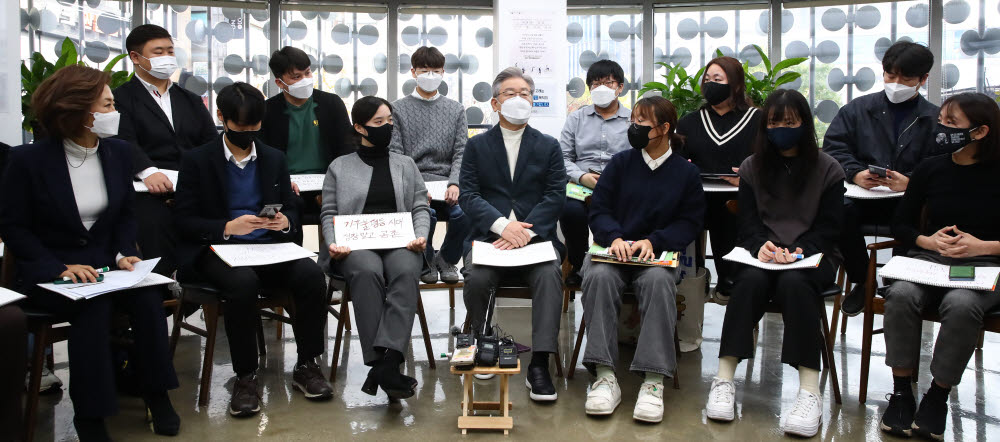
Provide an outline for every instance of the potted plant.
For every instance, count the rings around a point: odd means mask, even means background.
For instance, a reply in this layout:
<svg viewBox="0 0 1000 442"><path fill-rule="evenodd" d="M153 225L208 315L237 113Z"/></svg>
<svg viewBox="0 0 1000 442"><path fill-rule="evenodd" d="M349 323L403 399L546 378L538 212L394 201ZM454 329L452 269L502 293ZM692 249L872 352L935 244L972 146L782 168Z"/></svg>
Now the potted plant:
<svg viewBox="0 0 1000 442"><path fill-rule="evenodd" d="M40 84L58 70L70 65L76 64L86 66L82 56L77 51L71 39L67 37L62 43L60 56L55 63L47 61L41 53L36 52L31 55L31 68L29 69L23 60L21 64L22 94L21 98L23 121L22 125L23 129L33 133L36 139L41 138L43 135L31 108L31 99ZM112 71L115 65L127 55L121 54L111 59L104 67L103 71L111 73L111 80L108 86L113 89L130 80L131 74L127 71Z"/></svg>

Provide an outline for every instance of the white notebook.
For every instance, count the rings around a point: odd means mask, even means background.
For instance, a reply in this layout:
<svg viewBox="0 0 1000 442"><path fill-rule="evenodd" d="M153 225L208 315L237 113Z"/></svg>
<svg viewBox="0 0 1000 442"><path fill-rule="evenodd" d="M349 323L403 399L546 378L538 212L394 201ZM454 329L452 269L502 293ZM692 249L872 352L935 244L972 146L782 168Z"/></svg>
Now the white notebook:
<svg viewBox="0 0 1000 442"><path fill-rule="evenodd" d="M550 241L531 244L523 247L509 250L500 250L494 247L492 243L474 241L472 247L472 262L476 265L502 267L514 267L534 264L556 260L557 255Z"/></svg>
<svg viewBox="0 0 1000 442"><path fill-rule="evenodd" d="M735 247L730 253L723 257L724 260L732 261L767 270L779 270L806 269L816 268L820 264L823 254L819 253L794 262L789 264L781 264L770 262L769 263L761 262L757 257L752 255L745 249L740 247Z"/></svg>
<svg viewBox="0 0 1000 442"><path fill-rule="evenodd" d="M855 199L876 199L897 198L902 196L905 192L899 192L893 191L887 187L883 186L878 186L871 189L866 189L855 184L845 182L846 191L845 192L845 196Z"/></svg>
<svg viewBox="0 0 1000 442"><path fill-rule="evenodd" d="M950 266L902 256L894 256L879 272L880 277L890 279L899 280L945 288L960 288L991 291L995 288L1000 272L1000 267L976 267L975 281L952 281L949 277Z"/></svg>

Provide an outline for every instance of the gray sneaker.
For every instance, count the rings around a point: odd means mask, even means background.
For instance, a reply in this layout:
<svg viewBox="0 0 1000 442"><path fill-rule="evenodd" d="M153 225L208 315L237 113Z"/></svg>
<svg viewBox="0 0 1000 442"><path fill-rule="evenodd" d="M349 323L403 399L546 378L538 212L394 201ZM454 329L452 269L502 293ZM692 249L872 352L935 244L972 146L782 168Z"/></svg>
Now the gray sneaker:
<svg viewBox="0 0 1000 442"><path fill-rule="evenodd" d="M433 263L431 265L423 269L420 278L421 282L428 284L433 284L438 282L438 272Z"/></svg>
<svg viewBox="0 0 1000 442"><path fill-rule="evenodd" d="M431 264L440 274L440 280L445 283L450 284L456 284L459 280L459 273L456 266L448 263L443 259L442 255L438 253Z"/></svg>

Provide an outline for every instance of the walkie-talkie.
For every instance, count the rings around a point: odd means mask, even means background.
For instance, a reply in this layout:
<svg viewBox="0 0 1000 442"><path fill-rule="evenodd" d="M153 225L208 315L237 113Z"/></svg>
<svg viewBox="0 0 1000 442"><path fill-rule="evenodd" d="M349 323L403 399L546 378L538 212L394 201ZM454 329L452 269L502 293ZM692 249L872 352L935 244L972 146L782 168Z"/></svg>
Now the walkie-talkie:
<svg viewBox="0 0 1000 442"><path fill-rule="evenodd" d="M497 365L498 355L499 357L498 349L499 343L497 339L490 336L482 336L478 339L477 346L477 351L475 359L475 365L482 367L493 367Z"/></svg>
<svg viewBox="0 0 1000 442"><path fill-rule="evenodd" d="M499 346L499 368L516 368L518 364L518 356L517 347L512 343L506 341Z"/></svg>

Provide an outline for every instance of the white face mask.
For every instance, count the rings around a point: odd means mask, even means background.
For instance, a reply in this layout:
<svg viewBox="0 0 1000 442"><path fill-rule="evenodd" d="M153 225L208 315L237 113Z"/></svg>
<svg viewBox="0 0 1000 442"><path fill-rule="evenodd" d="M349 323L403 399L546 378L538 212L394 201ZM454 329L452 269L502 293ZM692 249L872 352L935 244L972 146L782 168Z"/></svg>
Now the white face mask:
<svg viewBox="0 0 1000 442"><path fill-rule="evenodd" d="M893 103L901 103L912 98L917 94L918 86L906 86L899 83L885 83L885 92L889 101Z"/></svg>
<svg viewBox="0 0 1000 442"><path fill-rule="evenodd" d="M118 133L120 118L120 113L117 111L105 112L107 113L96 112L92 113L94 117L93 126L88 129L100 138L109 138L117 135Z"/></svg>
<svg viewBox="0 0 1000 442"><path fill-rule="evenodd" d="M287 88L287 92L294 97L300 99L307 99L311 97L314 89L314 79L311 77L303 77L302 79L290 85L279 79Z"/></svg>
<svg viewBox="0 0 1000 442"><path fill-rule="evenodd" d="M594 105L601 108L604 108L610 105L617 97L617 91L606 86L602 85L591 90L591 97Z"/></svg>
<svg viewBox="0 0 1000 442"><path fill-rule="evenodd" d="M528 122L528 120L531 114L532 107L532 103L518 95L508 99L501 103L501 108L500 113L508 122L514 125L522 125Z"/></svg>
<svg viewBox="0 0 1000 442"><path fill-rule="evenodd" d="M428 93L437 91L442 81L443 77L442 75L432 72L427 72L417 76L416 79L417 84L420 89Z"/></svg>
<svg viewBox="0 0 1000 442"><path fill-rule="evenodd" d="M172 55L167 55L150 58L140 55L140 56L149 60L151 67L147 72L154 77L162 80L169 79L178 68L176 57Z"/></svg>

